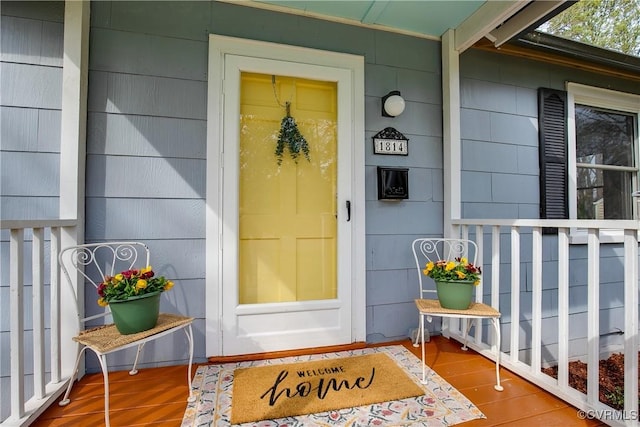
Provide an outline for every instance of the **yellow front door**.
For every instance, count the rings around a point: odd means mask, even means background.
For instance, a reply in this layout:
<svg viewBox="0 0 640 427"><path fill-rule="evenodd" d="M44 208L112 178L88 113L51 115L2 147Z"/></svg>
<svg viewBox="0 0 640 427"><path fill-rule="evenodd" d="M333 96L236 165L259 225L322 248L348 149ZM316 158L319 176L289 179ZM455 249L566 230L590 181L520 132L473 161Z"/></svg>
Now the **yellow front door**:
<svg viewBox="0 0 640 427"><path fill-rule="evenodd" d="M337 298L336 255L337 235L336 216L336 150L337 90L336 83L299 78L242 72L240 91L239 207L239 234L238 291L240 304L258 304L333 299Z"/></svg>

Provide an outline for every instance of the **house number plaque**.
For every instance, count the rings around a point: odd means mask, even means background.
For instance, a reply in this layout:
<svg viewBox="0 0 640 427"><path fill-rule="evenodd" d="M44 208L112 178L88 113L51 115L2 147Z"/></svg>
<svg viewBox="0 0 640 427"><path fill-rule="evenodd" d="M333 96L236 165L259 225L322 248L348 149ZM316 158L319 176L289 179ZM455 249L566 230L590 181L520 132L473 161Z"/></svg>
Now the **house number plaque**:
<svg viewBox="0 0 640 427"><path fill-rule="evenodd" d="M399 155L408 155L408 139L401 133L394 128L388 127L381 131L373 137L374 149L374 154Z"/></svg>

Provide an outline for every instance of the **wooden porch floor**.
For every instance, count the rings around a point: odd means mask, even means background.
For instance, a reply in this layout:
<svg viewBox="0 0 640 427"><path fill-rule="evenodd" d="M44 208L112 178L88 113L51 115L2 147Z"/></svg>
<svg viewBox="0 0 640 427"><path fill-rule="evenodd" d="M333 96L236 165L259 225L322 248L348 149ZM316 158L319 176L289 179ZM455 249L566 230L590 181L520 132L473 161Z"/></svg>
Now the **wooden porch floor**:
<svg viewBox="0 0 640 427"><path fill-rule="evenodd" d="M464 423L464 427L489 426L595 426L604 425L597 421L579 420L575 408L505 369L500 369L504 392L498 392L493 389L495 382L495 363L472 351L465 352L460 349L459 343L438 336L432 339L427 348L427 363L442 377L466 396L484 413L487 418ZM171 367L140 370L137 376L129 376L126 371L110 373L110 386L111 426L179 426L185 410L187 393L186 366ZM103 383L101 374L88 374L74 387L71 394L71 403L64 408L54 404L31 425L36 427L53 426L96 426L104 424L103 411ZM420 358L420 348L414 348L409 340L385 344L402 344Z"/></svg>

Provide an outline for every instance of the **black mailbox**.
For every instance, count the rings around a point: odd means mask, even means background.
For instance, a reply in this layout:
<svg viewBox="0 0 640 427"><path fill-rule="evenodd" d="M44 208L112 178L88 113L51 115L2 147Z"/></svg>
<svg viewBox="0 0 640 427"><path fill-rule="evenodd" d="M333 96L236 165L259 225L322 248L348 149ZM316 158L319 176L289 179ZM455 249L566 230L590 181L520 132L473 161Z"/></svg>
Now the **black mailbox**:
<svg viewBox="0 0 640 427"><path fill-rule="evenodd" d="M377 170L378 184L378 200L393 200L408 199L409 197L408 180L408 169L400 168L382 167L378 166Z"/></svg>

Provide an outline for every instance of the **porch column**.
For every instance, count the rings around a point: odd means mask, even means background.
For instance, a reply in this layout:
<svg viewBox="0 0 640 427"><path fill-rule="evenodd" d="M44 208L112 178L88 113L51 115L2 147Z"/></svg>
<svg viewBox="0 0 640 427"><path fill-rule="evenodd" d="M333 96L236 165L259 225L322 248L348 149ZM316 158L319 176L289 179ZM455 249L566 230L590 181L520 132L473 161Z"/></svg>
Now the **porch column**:
<svg viewBox="0 0 640 427"><path fill-rule="evenodd" d="M442 59L442 82L443 104L443 149L444 215L444 237L457 237L456 229L452 224L452 219L461 219L461 151L460 128L460 87L459 54L455 49L455 33L454 29L449 29L441 37Z"/></svg>
<svg viewBox="0 0 640 427"><path fill-rule="evenodd" d="M89 30L90 1L66 0L64 20L64 50L62 80L61 131L60 154L60 182L59 215L61 219L72 219L78 221L74 228L63 228L60 241L62 248L84 242L86 130L87 112ZM77 319L74 315L75 306L67 284L61 282L60 297L61 317L60 321L61 347L61 373L64 378L72 373L76 354L72 339L77 333ZM78 279L74 286L82 282Z"/></svg>

